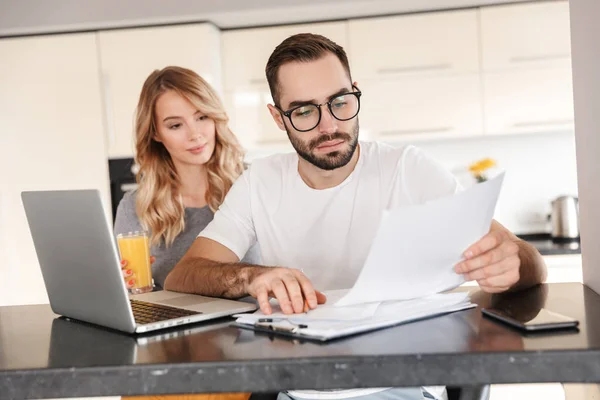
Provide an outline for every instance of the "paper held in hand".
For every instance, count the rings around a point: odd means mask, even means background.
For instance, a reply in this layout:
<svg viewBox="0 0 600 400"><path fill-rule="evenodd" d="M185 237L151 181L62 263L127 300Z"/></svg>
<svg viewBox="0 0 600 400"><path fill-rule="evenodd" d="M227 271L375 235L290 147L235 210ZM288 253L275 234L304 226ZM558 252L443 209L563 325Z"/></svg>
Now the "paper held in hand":
<svg viewBox="0 0 600 400"><path fill-rule="evenodd" d="M410 299L429 295L455 288L464 282L463 276L454 272L454 266L463 259L462 253L489 231L504 176L504 172L492 179L475 185L454 195L438 199L424 204L384 211L381 221L364 266L356 282L348 294L336 302L337 307L373 302Z"/></svg>

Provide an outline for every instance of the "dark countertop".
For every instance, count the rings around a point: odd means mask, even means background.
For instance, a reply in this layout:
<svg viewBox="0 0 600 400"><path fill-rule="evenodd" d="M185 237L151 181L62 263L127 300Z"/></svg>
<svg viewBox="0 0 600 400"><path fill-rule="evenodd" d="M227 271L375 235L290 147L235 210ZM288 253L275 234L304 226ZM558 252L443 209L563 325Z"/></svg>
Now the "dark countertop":
<svg viewBox="0 0 600 400"><path fill-rule="evenodd" d="M310 389L434 385L474 385L494 383L559 382L600 382L600 296L580 283L544 284L524 292L490 295L474 290L471 298L481 306L509 307L528 317L534 316L542 307L580 319L580 332L532 336L524 336L516 331L482 317L478 308L338 340L327 344L294 340L230 327L227 319L158 334L135 337L86 324L55 317L47 305L0 307L0 399L75 397L233 391L273 391L285 389Z"/></svg>
<svg viewBox="0 0 600 400"><path fill-rule="evenodd" d="M582 254L579 240L565 241L561 241L553 240L550 234L543 233L539 234L528 234L516 235L520 238L535 246L543 256L550 255Z"/></svg>

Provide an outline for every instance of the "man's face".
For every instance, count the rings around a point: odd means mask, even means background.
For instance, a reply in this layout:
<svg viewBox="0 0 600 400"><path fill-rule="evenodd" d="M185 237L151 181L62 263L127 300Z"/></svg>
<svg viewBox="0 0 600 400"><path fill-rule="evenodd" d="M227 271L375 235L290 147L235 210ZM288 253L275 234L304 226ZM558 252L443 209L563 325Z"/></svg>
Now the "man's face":
<svg viewBox="0 0 600 400"><path fill-rule="evenodd" d="M310 163L323 170L332 170L345 166L352 158L357 146L359 126L357 116L347 121L341 121L333 117L325 103L344 93L353 92L352 84L342 64L334 54L328 54L317 60L309 62L295 62L282 65L278 71L280 107L284 112L304 104L321 104L321 118L319 124L312 130L305 132L296 130L288 118L284 116L275 108L270 105L269 109L280 129L285 129L294 148L301 157ZM334 99L331 107L336 107Z"/></svg>

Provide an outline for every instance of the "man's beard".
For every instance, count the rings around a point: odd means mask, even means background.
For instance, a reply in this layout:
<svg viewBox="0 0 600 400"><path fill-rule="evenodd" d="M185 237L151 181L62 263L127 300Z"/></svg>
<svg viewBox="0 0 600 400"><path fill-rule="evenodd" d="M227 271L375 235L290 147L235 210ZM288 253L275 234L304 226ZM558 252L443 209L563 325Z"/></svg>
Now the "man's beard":
<svg viewBox="0 0 600 400"><path fill-rule="evenodd" d="M358 131L359 129L358 120L353 128L351 134L339 131L332 134L319 136L308 143L304 142L289 131L286 125L286 131L292 145L300 157L318 168L325 170L333 170L344 166L348 164L352 158L358 145ZM350 147L347 151L333 151L320 156L314 155L313 150L323 143L328 141L340 139L349 143Z"/></svg>

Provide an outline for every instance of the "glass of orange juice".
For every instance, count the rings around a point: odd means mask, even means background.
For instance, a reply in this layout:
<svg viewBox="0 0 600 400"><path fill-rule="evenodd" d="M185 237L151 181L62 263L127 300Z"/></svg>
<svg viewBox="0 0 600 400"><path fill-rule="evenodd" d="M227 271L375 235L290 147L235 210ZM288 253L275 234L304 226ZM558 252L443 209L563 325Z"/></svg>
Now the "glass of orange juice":
<svg viewBox="0 0 600 400"><path fill-rule="evenodd" d="M137 231L117 235L117 238L121 259L127 261L127 268L131 269L135 280L133 287L129 289L132 294L139 294L149 292L153 290L151 265L150 260L150 255L149 238L147 232L143 231Z"/></svg>

